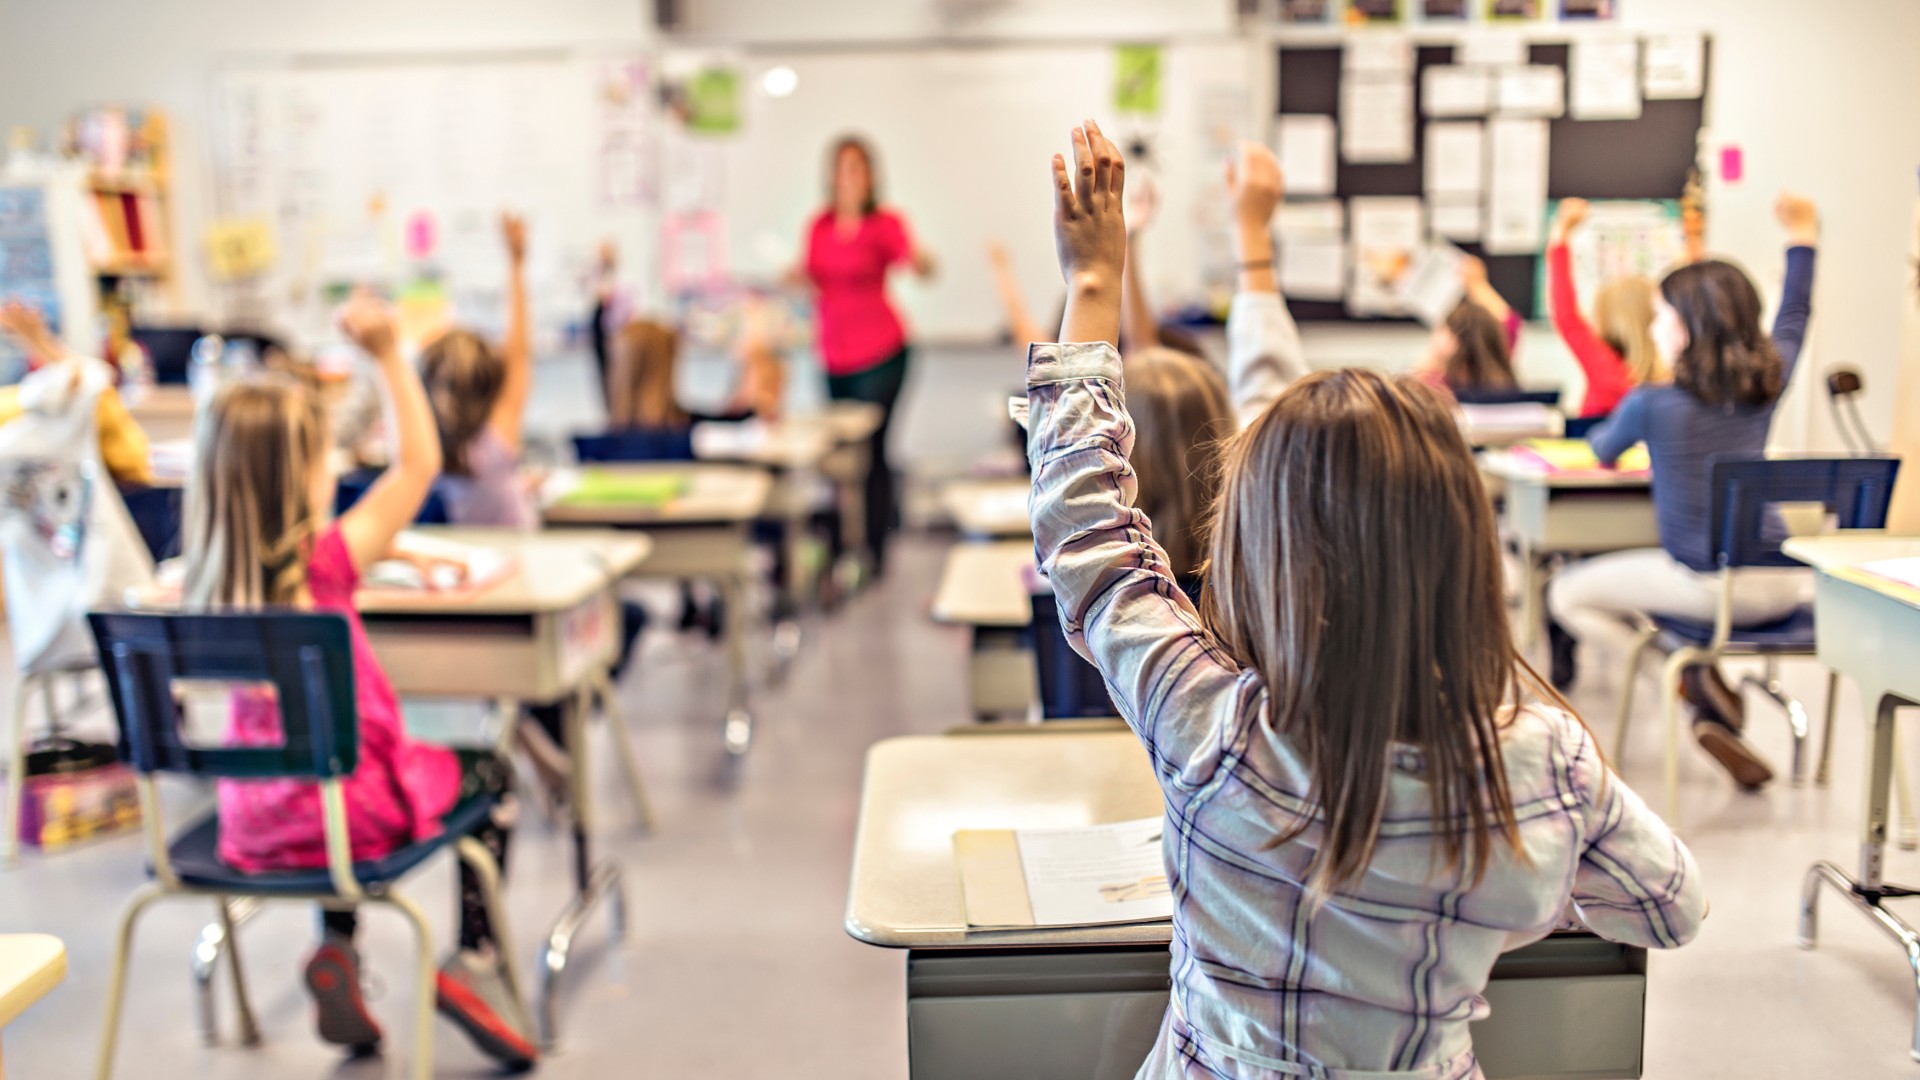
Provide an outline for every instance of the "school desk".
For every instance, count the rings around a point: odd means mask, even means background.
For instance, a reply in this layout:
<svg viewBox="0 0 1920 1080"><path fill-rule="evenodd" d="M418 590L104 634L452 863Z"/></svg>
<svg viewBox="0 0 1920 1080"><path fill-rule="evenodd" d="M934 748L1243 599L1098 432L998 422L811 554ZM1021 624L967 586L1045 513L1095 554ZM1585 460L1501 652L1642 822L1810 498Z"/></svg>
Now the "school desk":
<svg viewBox="0 0 1920 1080"><path fill-rule="evenodd" d="M950 841L955 830L1084 825L1156 816L1165 809L1148 760L1134 734L1086 723L1066 732L1052 724L995 734L897 737L878 743L868 752L845 919L845 930L860 942L905 950L910 1080L969 1080L998 1076L1130 1080L1152 1045L1168 1000L1170 923L985 931L968 929ZM1508 954L1496 964L1486 995L1493 1014L1472 1028L1475 1048L1487 1077L1638 1077L1642 1068L1645 952L1585 934L1558 935Z"/></svg>
<svg viewBox="0 0 1920 1080"><path fill-rule="evenodd" d="M195 406L190 388L184 384L159 384L133 393L123 394L130 414L152 442L192 438Z"/></svg>
<svg viewBox="0 0 1920 1080"><path fill-rule="evenodd" d="M1658 547L1660 542L1651 495L1651 478L1645 473L1583 472L1558 473L1514 455L1495 450L1480 454L1481 472L1501 489L1506 529L1517 541L1523 574L1520 648L1529 649L1536 643L1543 618L1548 561L1555 555L1591 555L1638 548Z"/></svg>
<svg viewBox="0 0 1920 1080"><path fill-rule="evenodd" d="M751 524L765 514L773 486L772 475L763 468L709 463L595 465L589 471L617 478L679 479L682 489L664 502L584 497L591 494L560 473L550 479L544 491L544 520L550 526L589 526L646 529L652 550L629 577L682 581L706 580L722 589L728 652L730 687L723 722L723 742L730 754L744 754L750 746L752 731L746 639L750 616L745 594L750 572Z"/></svg>
<svg viewBox="0 0 1920 1080"><path fill-rule="evenodd" d="M30 933L0 934L0 1030L9 1024L28 1008L48 994L64 980L67 968L66 950L61 940L50 935ZM4 1055L0 1052L0 1080L5 1080L6 1073Z"/></svg>
<svg viewBox="0 0 1920 1080"><path fill-rule="evenodd" d="M969 669L970 704L975 717L984 718L1011 714L1026 715L1037 700L1037 676L1028 631L1031 620L1031 605L1024 574L1035 565L1031 540L961 542L950 549L932 605L932 617L940 623L969 627L972 636Z"/></svg>
<svg viewBox="0 0 1920 1080"><path fill-rule="evenodd" d="M1810 867L1803 890L1799 932L1801 946L1812 949L1817 937L1817 902L1822 884L1832 887L1903 947L1916 979L1920 979L1920 932L1887 908L1882 901L1916 895L1910 888L1884 882L1883 862L1888 830L1890 776L1895 756L1895 714L1899 707L1920 705L1920 590L1862 569L1863 564L1894 558L1920 558L1920 537L1848 535L1788 539L1782 550L1816 569L1816 609L1819 659L1831 669L1853 679L1859 689L1870 735L1858 871L1852 878L1833 862L1821 861ZM1910 1054L1920 1061L1920 1001L1918 997Z"/></svg>
<svg viewBox="0 0 1920 1080"><path fill-rule="evenodd" d="M958 530L969 538L988 539L1031 536L1031 522L1028 508L1031 480L1025 476L997 479L968 479L952 481L942 488L941 504Z"/></svg>
<svg viewBox="0 0 1920 1080"><path fill-rule="evenodd" d="M530 532L512 530L430 527L415 530L432 538L505 552L516 564L516 571L490 586L447 594L405 590L363 590L355 597L370 642L397 693L403 696L476 698L516 703L574 702L565 712L565 743L573 759L570 798L577 892L550 929L540 959L539 1020L546 1045L556 1038L554 985L566 966L575 935L599 900L608 899L616 938L624 936L625 912L618 865L593 861L590 842L594 816L586 720L593 695L598 694L640 817L650 818L624 722L608 674L619 647L618 607L613 587L647 558L653 545L644 533L578 530Z"/></svg>

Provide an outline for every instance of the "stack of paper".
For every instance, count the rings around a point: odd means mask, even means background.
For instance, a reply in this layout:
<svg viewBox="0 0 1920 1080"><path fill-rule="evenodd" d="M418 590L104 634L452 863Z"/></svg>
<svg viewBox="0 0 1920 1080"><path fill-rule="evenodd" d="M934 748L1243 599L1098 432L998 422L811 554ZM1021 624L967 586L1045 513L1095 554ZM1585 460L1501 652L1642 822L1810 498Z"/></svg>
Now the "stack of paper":
<svg viewBox="0 0 1920 1080"><path fill-rule="evenodd" d="M1479 446L1497 445L1529 439L1558 437L1564 429L1564 416L1556 409L1547 405L1531 402L1506 404L1463 404L1460 408L1461 427L1470 443Z"/></svg>
<svg viewBox="0 0 1920 1080"><path fill-rule="evenodd" d="M1162 856L1163 819L1155 818L1090 827L1018 830L973 830L954 833L953 844L962 884L969 926L987 928L1094 925L1154 921L1172 918L1172 899Z"/></svg>
<svg viewBox="0 0 1920 1080"><path fill-rule="evenodd" d="M370 589L419 590L467 593L485 588L505 578L514 568L512 560L504 553L494 549L469 545L412 531L402 532L394 544L394 557L375 563L363 577L363 586Z"/></svg>
<svg viewBox="0 0 1920 1080"><path fill-rule="evenodd" d="M1638 444L1624 453L1611 469L1601 465L1588 443L1578 439L1531 439L1513 451L1516 457L1536 463L1551 473L1608 472L1630 474L1650 472L1650 459L1644 444Z"/></svg>

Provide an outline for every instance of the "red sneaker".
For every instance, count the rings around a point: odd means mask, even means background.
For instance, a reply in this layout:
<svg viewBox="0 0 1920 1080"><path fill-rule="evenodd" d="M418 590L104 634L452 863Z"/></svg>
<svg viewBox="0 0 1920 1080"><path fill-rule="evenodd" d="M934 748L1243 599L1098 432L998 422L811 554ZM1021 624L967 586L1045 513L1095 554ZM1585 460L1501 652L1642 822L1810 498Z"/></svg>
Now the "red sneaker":
<svg viewBox="0 0 1920 1080"><path fill-rule="evenodd" d="M539 1055L528 1030L528 1022L497 958L490 960L469 949L456 952L443 964L437 976L437 998L439 1010L464 1030L479 1049L510 1069L530 1069Z"/></svg>
<svg viewBox="0 0 1920 1080"><path fill-rule="evenodd" d="M305 983L316 1005L316 1025L320 1037L324 1042L350 1047L357 1055L376 1052L383 1035L381 1028L367 1009L362 992L358 954L350 940L339 934L328 933L305 967Z"/></svg>

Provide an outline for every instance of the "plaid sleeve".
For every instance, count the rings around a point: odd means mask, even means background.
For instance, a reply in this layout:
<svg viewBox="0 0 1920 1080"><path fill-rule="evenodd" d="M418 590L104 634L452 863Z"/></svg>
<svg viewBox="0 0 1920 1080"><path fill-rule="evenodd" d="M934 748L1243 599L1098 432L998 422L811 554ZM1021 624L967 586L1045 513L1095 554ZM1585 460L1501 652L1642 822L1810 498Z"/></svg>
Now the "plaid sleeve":
<svg viewBox="0 0 1920 1080"><path fill-rule="evenodd" d="M1066 639L1100 670L1123 716L1145 743L1163 777L1178 774L1202 784L1218 759L1217 750L1239 714L1241 674L1202 629L1196 610L1177 584L1164 551L1152 538L1150 521L1134 507L1137 485L1129 460L1135 432L1125 407L1120 359L1110 344L1038 344L1029 347L1029 455L1034 482L1030 508L1039 567L1051 581Z"/></svg>
<svg viewBox="0 0 1920 1080"><path fill-rule="evenodd" d="M1696 936L1706 913L1707 901L1700 873L1691 853L1657 814L1605 764L1588 731L1577 719L1569 717L1565 743L1572 785L1584 815L1584 849L1575 874L1572 898L1584 923L1598 934L1615 941L1654 948L1672 948L1686 943Z"/></svg>

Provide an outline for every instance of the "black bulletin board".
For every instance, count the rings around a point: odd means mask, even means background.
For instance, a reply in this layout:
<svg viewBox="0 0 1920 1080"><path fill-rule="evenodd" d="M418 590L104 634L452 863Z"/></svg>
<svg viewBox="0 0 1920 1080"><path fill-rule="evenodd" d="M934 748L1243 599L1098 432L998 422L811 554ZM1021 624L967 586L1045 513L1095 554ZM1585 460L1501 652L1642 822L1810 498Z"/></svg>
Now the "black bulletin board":
<svg viewBox="0 0 1920 1080"><path fill-rule="evenodd" d="M1573 120L1569 115L1550 121L1548 198L1580 197L1594 199L1678 199L1696 159L1706 103L1703 99L1643 101L1642 117L1632 120ZM1452 44L1421 44L1416 48L1414 82L1415 135L1412 160L1395 164L1337 164L1335 197L1374 196L1424 196L1425 115L1421 110L1422 74L1427 67L1453 63ZM1339 116L1343 54L1339 45L1317 44L1279 47L1279 113ZM1524 314L1544 310L1536 301L1539 255L1486 256L1490 281L1516 310ZM1380 321L1349 316L1342 301L1287 300L1295 319L1306 321ZM1540 42L1530 45L1530 63L1568 69L1571 50L1569 44ZM1460 244L1461 249L1484 256L1478 244ZM1709 76L1712 57L1710 40L1705 47Z"/></svg>

